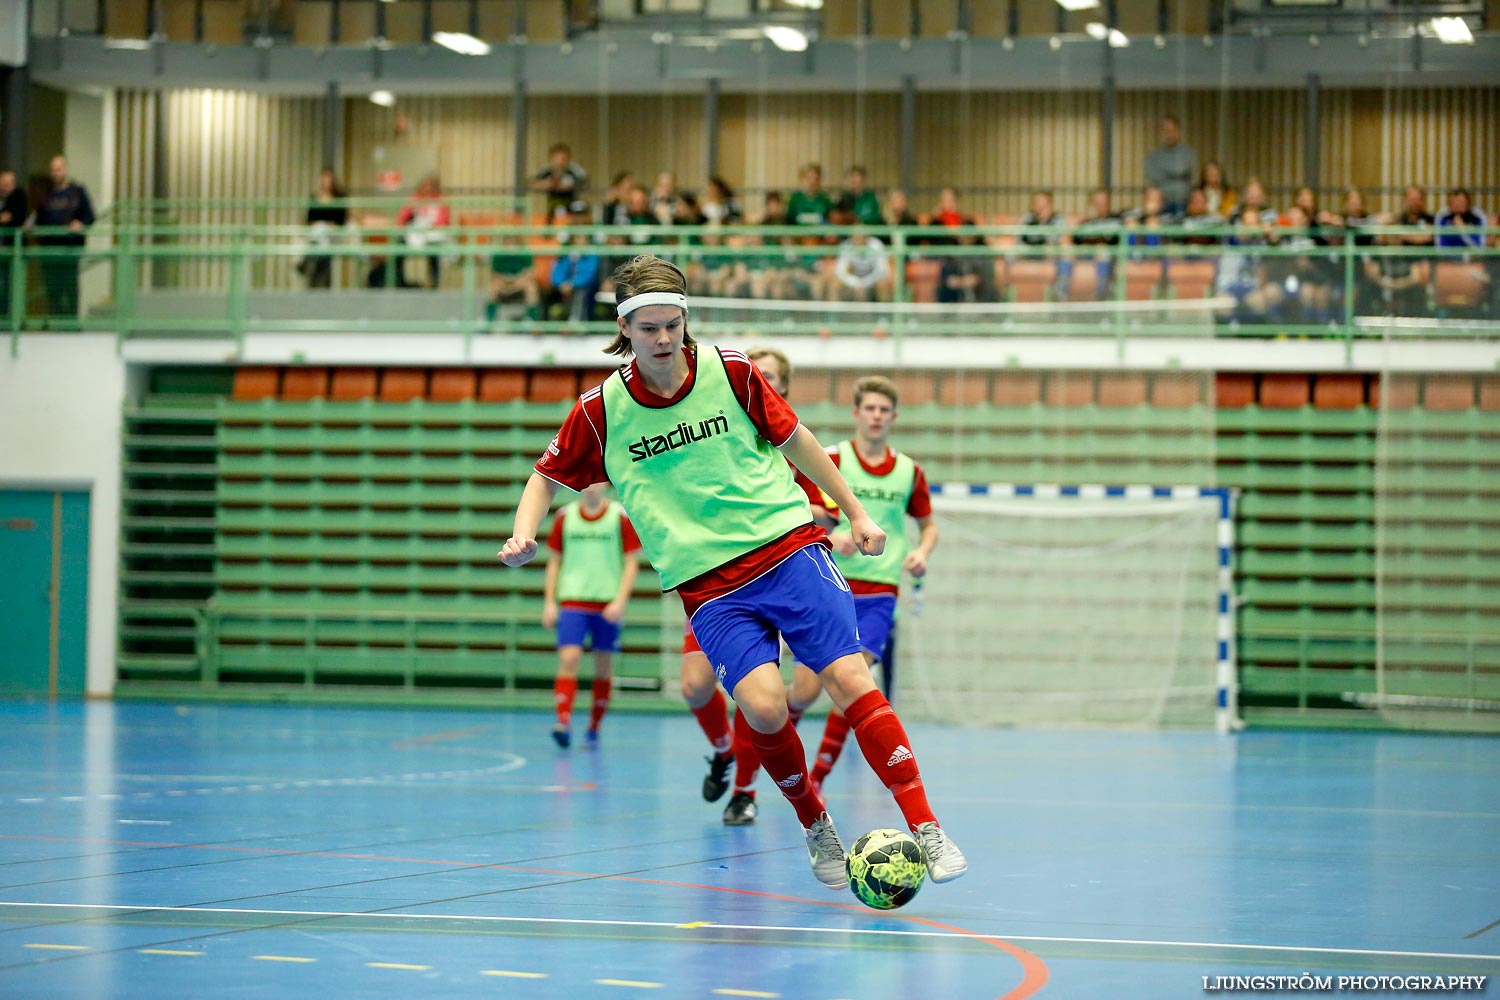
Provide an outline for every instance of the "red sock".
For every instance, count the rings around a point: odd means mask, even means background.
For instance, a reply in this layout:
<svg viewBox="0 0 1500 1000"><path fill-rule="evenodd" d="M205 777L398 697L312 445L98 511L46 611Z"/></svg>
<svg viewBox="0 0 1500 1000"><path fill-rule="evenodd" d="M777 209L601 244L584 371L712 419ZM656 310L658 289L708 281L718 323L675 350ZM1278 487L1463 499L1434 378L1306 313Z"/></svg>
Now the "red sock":
<svg viewBox="0 0 1500 1000"><path fill-rule="evenodd" d="M832 710L828 716L816 760L812 772L812 778L819 786L824 781L839 757L847 739L850 727L845 717L836 710Z"/></svg>
<svg viewBox="0 0 1500 1000"><path fill-rule="evenodd" d="M751 738L751 728L742 712L736 711L733 726L733 748L735 760L734 794L747 793L753 795L753 787L760 765L760 759Z"/></svg>
<svg viewBox="0 0 1500 1000"><path fill-rule="evenodd" d="M936 819L927 801L919 770L904 727L883 694L876 689L862 696L849 706L845 714L866 759L872 769L892 793L910 828L914 831L918 825Z"/></svg>
<svg viewBox="0 0 1500 1000"><path fill-rule="evenodd" d="M752 743L766 771L795 809L803 827L810 827L825 810L825 805L820 795L812 788L806 772L805 751L795 730L788 721L776 734L763 734L746 725Z"/></svg>
<svg viewBox="0 0 1500 1000"><path fill-rule="evenodd" d="M805 709L794 708L788 700L788 712L789 720L794 727L799 724L804 714Z"/></svg>
<svg viewBox="0 0 1500 1000"><path fill-rule="evenodd" d="M590 730L597 730L608 709L612 691L612 678L595 678L592 683L592 706L590 726Z"/></svg>
<svg viewBox="0 0 1500 1000"><path fill-rule="evenodd" d="M710 701L702 707L691 710L716 753L727 753L731 748L731 739L728 715L727 701L722 691L716 688Z"/></svg>
<svg viewBox="0 0 1500 1000"><path fill-rule="evenodd" d="M573 707L578 685L577 678L559 676L555 680L554 689L555 708L559 724L566 727L570 724Z"/></svg>

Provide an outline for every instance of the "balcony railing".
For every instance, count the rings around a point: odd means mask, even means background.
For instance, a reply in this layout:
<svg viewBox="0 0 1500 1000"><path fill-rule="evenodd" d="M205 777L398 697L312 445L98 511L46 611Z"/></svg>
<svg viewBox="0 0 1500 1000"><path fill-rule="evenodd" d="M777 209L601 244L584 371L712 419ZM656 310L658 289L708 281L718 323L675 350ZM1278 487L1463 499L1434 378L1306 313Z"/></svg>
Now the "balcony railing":
<svg viewBox="0 0 1500 1000"><path fill-rule="evenodd" d="M67 231L35 229L13 235L0 249L0 320L15 342L22 334L75 330L114 332L119 338L195 336L241 341L251 333L585 333L607 335L613 328L609 274L636 253L655 253L678 262L688 278L697 333L855 337L968 336L1173 336L1357 338L1388 335L1493 338L1500 333L1500 230L1369 227L1356 230L1216 227L831 227L547 226L474 222L438 229L398 227L379 217L336 229L216 222L159 224L119 215L67 244Z"/></svg>

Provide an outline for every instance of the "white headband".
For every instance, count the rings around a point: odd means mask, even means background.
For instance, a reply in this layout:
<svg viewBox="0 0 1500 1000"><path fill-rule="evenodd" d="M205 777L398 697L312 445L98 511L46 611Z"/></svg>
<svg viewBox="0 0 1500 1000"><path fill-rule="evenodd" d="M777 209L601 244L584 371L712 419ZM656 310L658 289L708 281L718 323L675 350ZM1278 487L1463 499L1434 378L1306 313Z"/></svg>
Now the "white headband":
<svg viewBox="0 0 1500 1000"><path fill-rule="evenodd" d="M617 305L617 315L622 318L626 317L638 308L650 305L670 305L677 306L687 312L687 298L685 294L670 292L647 292L632 296Z"/></svg>

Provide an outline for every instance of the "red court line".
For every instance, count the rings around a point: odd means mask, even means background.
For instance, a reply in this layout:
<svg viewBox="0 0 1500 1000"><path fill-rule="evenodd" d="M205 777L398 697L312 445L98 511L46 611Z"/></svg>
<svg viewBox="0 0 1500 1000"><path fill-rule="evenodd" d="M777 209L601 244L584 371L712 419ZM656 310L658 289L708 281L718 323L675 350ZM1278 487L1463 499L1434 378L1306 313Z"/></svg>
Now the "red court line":
<svg viewBox="0 0 1500 1000"><path fill-rule="evenodd" d="M494 729L494 724L485 724L454 730L444 731L389 744L394 749L405 749L433 743L460 739L466 736Z"/></svg>
<svg viewBox="0 0 1500 1000"><path fill-rule="evenodd" d="M868 908L851 904L726 887L622 875L577 872L510 865L487 864L477 865L469 862L347 853L199 844L125 841L100 838L71 838L13 835L0 835L1 840L83 843L150 848L167 848L235 852L270 855L291 855L352 860L368 860L453 867L500 870L581 878L626 881L800 903L845 910L868 916L871 912ZM1023 971L1022 982L997 1000L1024 1000L1036 994L1048 981L1049 971L1044 961L1036 955L1002 939L912 915L881 911L881 916L920 924L983 942L1008 954L1019 963Z"/></svg>

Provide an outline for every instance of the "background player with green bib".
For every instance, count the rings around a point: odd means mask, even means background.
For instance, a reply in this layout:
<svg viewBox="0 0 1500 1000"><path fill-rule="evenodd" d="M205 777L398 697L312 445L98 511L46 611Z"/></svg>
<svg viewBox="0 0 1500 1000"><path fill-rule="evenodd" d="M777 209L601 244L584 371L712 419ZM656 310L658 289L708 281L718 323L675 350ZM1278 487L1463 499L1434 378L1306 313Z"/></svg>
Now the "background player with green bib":
<svg viewBox="0 0 1500 1000"><path fill-rule="evenodd" d="M584 645L587 640L594 653L591 720L585 737L590 747L597 745L599 727L607 710L612 688L613 657L620 652L621 621L638 572L641 543L620 504L607 498L603 484L590 485L580 499L559 510L547 541L550 552L545 576L543 626L557 629L559 669L554 688L557 722L552 731L553 738L563 749L571 745L571 717Z"/></svg>
<svg viewBox="0 0 1500 1000"><path fill-rule="evenodd" d="M872 666L882 658L894 621L903 570L919 580L926 572L927 562L938 541L938 528L933 519L929 491L924 471L910 457L889 447L889 435L897 415L898 389L889 378L870 375L857 381L854 390L855 436L829 449L830 456L865 508L886 533L888 542L882 555L872 558L860 558L848 534L836 532L832 535L836 563L849 582L853 594L864 658ZM820 787L838 758L849 733L849 723L835 706L829 715L811 775L814 785ZM906 517L914 518L920 531L918 544L910 545L906 529Z"/></svg>

